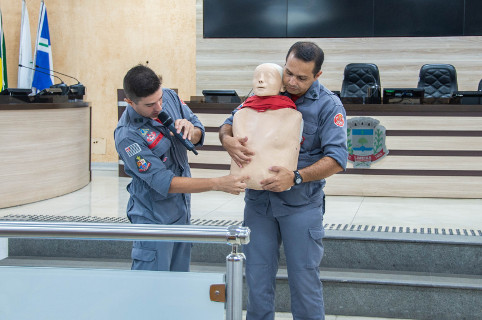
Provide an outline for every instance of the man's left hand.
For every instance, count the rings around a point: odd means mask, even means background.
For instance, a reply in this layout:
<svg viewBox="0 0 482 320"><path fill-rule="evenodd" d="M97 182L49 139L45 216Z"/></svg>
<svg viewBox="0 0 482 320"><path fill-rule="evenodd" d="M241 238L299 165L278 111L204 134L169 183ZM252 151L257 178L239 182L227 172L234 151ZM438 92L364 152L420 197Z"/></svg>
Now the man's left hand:
<svg viewBox="0 0 482 320"><path fill-rule="evenodd" d="M177 131L177 133L179 133L183 132L183 139L187 139L191 141L194 133L194 126L192 123L185 119L179 119L175 120L175 127Z"/></svg>
<svg viewBox="0 0 482 320"><path fill-rule="evenodd" d="M294 173L286 168L279 166L274 166L268 169L275 175L259 182L264 190L276 192L282 192L287 190L294 185Z"/></svg>

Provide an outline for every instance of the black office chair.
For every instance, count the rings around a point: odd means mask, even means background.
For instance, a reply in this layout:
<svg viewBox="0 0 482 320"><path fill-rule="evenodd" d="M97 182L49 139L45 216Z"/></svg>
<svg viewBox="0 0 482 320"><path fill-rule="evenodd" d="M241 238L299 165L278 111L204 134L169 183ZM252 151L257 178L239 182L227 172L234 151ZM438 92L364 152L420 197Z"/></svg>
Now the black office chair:
<svg viewBox="0 0 482 320"><path fill-rule="evenodd" d="M380 81L379 70L377 65L369 63L351 63L345 66L344 73L344 78L342 84L341 97L367 97L368 88L371 87L381 88Z"/></svg>
<svg viewBox="0 0 482 320"><path fill-rule="evenodd" d="M417 87L425 89L424 97L425 99L430 98L450 98L454 92L458 91L457 77L455 67L449 64L426 64L421 67L419 75L419 79Z"/></svg>

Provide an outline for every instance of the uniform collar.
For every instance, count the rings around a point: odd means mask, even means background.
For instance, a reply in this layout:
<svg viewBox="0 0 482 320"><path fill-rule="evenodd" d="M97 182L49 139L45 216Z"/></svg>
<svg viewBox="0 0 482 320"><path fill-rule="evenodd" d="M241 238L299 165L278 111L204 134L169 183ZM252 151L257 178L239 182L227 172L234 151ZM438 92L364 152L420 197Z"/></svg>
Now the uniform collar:
<svg viewBox="0 0 482 320"><path fill-rule="evenodd" d="M319 81L317 80L313 82L313 83L303 96L302 94L298 99L297 102L302 103L304 100L306 98L314 100L318 100L320 97L320 91L321 85ZM283 94L291 98L291 93L290 95L287 91Z"/></svg>
<svg viewBox="0 0 482 320"><path fill-rule="evenodd" d="M139 128L145 124L150 122L152 119L144 117L138 114L130 104L129 103L126 109L126 110L128 113L129 118L131 123L134 127Z"/></svg>
<svg viewBox="0 0 482 320"><path fill-rule="evenodd" d="M319 81L317 80L313 82L313 83L304 95L304 97L314 100L318 100L320 97L320 89L321 85Z"/></svg>

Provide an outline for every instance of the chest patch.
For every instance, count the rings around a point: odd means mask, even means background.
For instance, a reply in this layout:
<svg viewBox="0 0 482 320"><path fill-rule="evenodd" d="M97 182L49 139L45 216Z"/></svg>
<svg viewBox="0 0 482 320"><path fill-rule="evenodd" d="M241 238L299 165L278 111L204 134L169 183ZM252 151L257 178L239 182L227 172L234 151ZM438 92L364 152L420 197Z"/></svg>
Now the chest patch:
<svg viewBox="0 0 482 320"><path fill-rule="evenodd" d="M152 149L157 146L157 145L161 140L164 136L161 132L158 132L154 130L144 128L139 130L142 136L146 139L148 146L149 149Z"/></svg>

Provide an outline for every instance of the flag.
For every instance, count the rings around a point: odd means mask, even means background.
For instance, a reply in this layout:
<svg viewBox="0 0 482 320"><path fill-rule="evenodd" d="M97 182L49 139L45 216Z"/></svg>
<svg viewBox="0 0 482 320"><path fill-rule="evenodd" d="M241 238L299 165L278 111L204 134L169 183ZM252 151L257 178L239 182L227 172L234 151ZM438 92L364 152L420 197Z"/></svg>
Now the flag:
<svg viewBox="0 0 482 320"><path fill-rule="evenodd" d="M7 73L6 52L5 46L5 42L3 28L3 23L1 9L0 12L0 65L1 87L1 91L7 88L8 88Z"/></svg>
<svg viewBox="0 0 482 320"><path fill-rule="evenodd" d="M39 70L34 72L32 87L39 91L50 87L54 82L54 78L51 71L49 76L49 70L53 69L51 45L46 8L44 1L42 1L40 7L39 20L37 34L35 53L35 65L40 67Z"/></svg>
<svg viewBox="0 0 482 320"><path fill-rule="evenodd" d="M19 58L19 64L33 69L32 51L31 44L31 40L29 18L26 4L26 0L22 0L22 7L21 26L20 35ZM32 88L33 70L18 66L18 73L17 88Z"/></svg>

